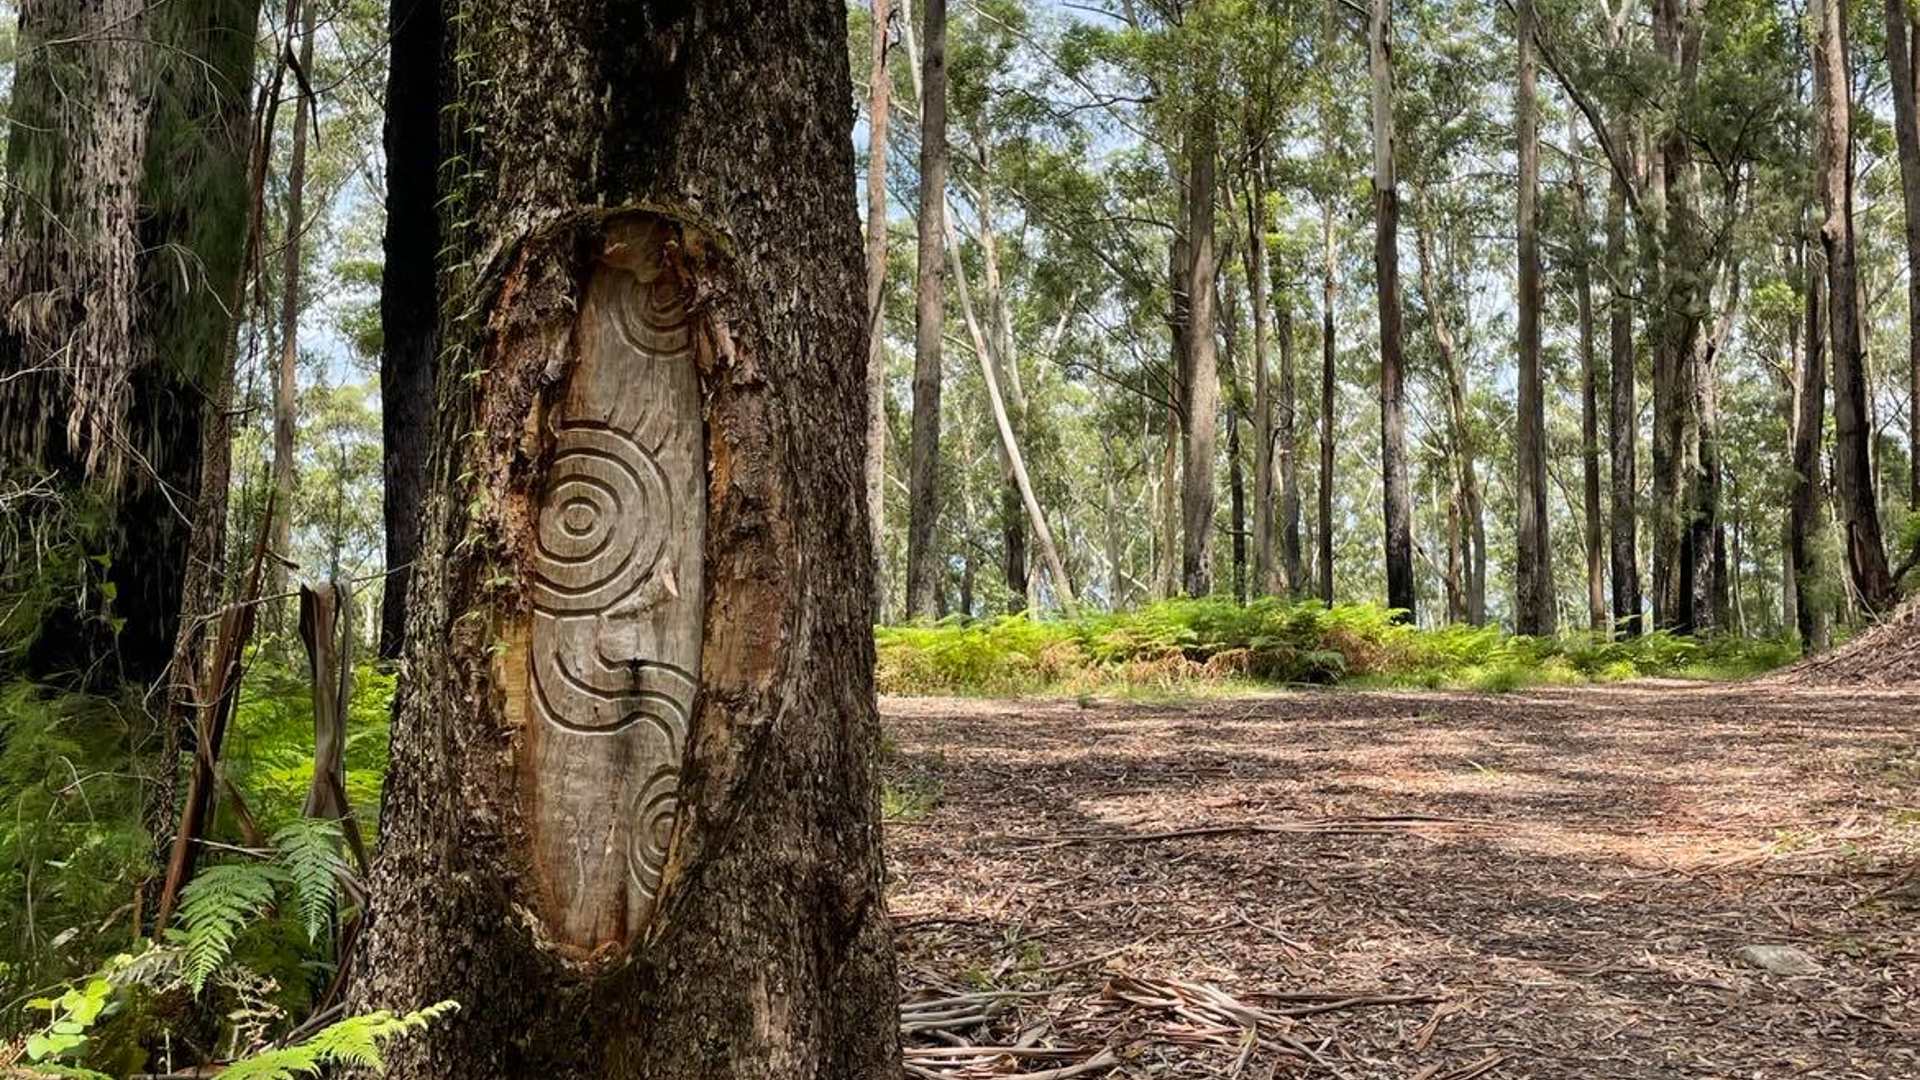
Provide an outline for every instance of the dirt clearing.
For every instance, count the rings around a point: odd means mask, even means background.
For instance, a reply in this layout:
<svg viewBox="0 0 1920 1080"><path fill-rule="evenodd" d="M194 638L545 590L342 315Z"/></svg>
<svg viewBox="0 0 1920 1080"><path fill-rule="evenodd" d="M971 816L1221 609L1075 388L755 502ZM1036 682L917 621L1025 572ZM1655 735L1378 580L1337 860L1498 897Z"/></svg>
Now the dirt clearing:
<svg viewBox="0 0 1920 1080"><path fill-rule="evenodd" d="M1589 1077L1920 1078L1920 708L1908 694L1670 684L1532 691L1512 694L1306 692L1167 705L888 699L891 904L899 937L910 1072L917 1076L1342 1077L1447 1080Z"/></svg>

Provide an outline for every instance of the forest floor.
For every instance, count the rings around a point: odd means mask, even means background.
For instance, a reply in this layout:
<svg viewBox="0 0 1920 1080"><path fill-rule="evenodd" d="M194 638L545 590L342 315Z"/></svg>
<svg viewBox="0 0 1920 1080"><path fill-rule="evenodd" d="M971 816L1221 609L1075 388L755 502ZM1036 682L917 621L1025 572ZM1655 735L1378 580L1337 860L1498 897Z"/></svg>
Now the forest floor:
<svg viewBox="0 0 1920 1080"><path fill-rule="evenodd" d="M911 1076L1337 1077L1445 1080L1591 1077L1920 1078L1920 695L1789 687L1646 683L1497 694L1320 691L1167 704L885 698L891 905L898 936ZM1740 955L1749 946L1788 946L1800 971L1768 971Z"/></svg>

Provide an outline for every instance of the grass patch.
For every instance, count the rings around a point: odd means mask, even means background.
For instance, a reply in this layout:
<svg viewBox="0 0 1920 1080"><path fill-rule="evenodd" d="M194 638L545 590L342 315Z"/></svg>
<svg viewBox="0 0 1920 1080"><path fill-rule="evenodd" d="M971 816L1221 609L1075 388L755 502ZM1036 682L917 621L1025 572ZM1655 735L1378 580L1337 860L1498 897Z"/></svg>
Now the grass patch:
<svg viewBox="0 0 1920 1080"><path fill-rule="evenodd" d="M1387 608L1361 604L1334 605L1264 599L1244 606L1213 599L1167 601L1133 611L1041 622L1022 615L973 620L953 616L940 622L877 628L878 684L884 694L1009 696L1040 693L1151 699L1298 684L1471 689L1500 694L1531 686L1610 682L1653 676L1723 679L1747 677L1788 663L1798 655L1791 642L1724 637L1697 639L1659 632L1622 642L1582 632L1549 639L1510 635L1495 627L1448 626L1426 630L1396 622Z"/></svg>

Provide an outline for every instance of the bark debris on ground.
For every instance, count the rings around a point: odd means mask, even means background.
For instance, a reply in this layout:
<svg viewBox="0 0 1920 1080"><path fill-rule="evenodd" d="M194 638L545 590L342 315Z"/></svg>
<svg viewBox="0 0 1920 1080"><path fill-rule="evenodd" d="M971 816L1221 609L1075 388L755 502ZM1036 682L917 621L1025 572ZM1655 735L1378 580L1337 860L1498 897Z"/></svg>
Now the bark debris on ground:
<svg viewBox="0 0 1920 1080"><path fill-rule="evenodd" d="M1339 1077L1405 1080L1723 1077L1913 1078L1920 1068L1920 700L1909 694L1663 683L1503 694L1312 692L1177 704L1077 704L1071 701L888 700L891 904L901 952L908 1071L913 1077ZM1752 963L1756 946L1789 946L1813 964L1787 976Z"/></svg>

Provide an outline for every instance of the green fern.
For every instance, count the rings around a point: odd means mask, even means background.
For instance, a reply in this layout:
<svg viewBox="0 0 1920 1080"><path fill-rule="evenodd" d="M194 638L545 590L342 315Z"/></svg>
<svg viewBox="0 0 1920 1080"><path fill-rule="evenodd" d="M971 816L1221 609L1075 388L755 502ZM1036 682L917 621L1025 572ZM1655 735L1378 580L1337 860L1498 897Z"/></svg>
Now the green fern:
<svg viewBox="0 0 1920 1080"><path fill-rule="evenodd" d="M181 891L179 919L182 928L174 933L187 952L186 977L193 994L198 995L208 977L228 958L239 932L273 906L277 884L286 878L286 872L273 864L235 863L209 866Z"/></svg>
<svg viewBox="0 0 1920 1080"><path fill-rule="evenodd" d="M330 1025L303 1042L292 1046L270 1050L233 1063L221 1072L222 1080L289 1080L317 1076L328 1066L371 1069L377 1073L385 1069L379 1046L399 1036L419 1029L459 1009L457 1002L445 1001L397 1018L387 1010L349 1018Z"/></svg>
<svg viewBox="0 0 1920 1080"><path fill-rule="evenodd" d="M339 823L329 819L301 818L277 832L273 838L279 865L284 868L291 884L310 941L317 941L328 926L339 899L339 884L347 869L339 853L342 835Z"/></svg>

